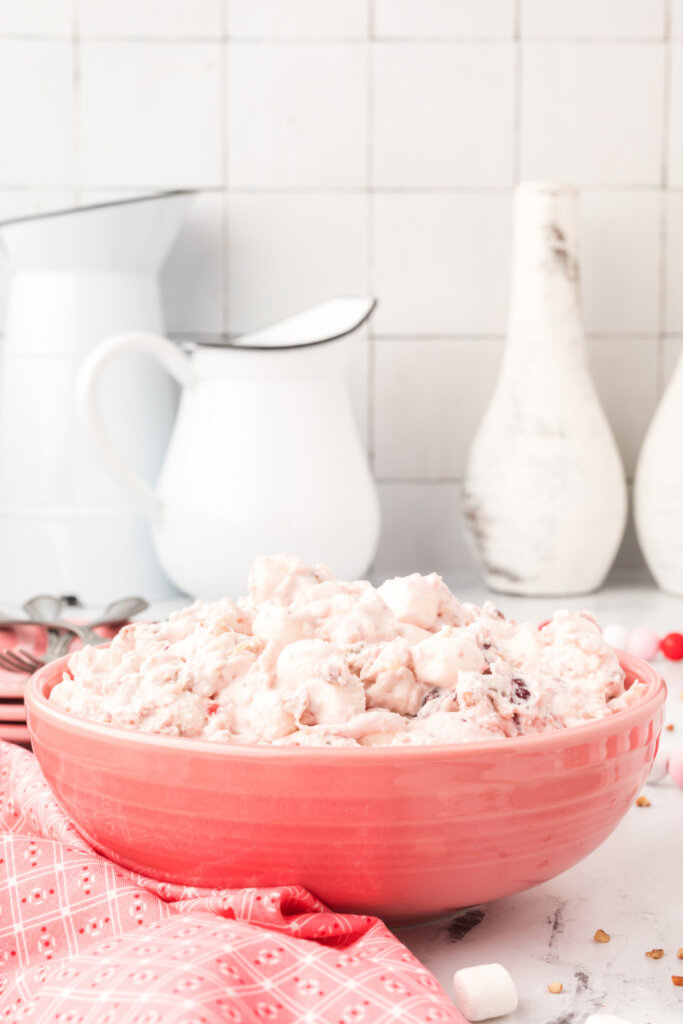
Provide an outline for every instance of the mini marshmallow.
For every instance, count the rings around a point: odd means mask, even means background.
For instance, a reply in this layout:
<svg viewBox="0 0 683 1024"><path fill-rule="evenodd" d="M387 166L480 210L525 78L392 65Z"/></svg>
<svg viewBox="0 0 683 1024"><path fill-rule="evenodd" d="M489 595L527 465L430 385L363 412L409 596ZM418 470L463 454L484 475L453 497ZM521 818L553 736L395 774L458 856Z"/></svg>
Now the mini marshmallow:
<svg viewBox="0 0 683 1024"><path fill-rule="evenodd" d="M469 1020L475 1022L486 1020L513 1012L518 1006L518 997L514 983L509 973L502 965L494 963L461 969L455 973L453 981L456 999L462 1011Z"/></svg>
<svg viewBox="0 0 683 1024"><path fill-rule="evenodd" d="M585 1024L629 1024L631 1023L614 1015L594 1014L586 1018Z"/></svg>
<svg viewBox="0 0 683 1024"><path fill-rule="evenodd" d="M604 641L613 647L619 650L625 650L628 635L628 631L623 625L617 624L609 624L603 628L602 634Z"/></svg>

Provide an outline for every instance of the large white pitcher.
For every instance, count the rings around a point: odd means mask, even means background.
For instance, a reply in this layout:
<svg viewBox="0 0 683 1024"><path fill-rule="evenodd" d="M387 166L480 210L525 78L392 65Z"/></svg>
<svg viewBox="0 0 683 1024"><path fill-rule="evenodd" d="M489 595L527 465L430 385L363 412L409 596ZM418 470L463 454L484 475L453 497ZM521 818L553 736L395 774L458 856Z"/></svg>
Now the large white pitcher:
<svg viewBox="0 0 683 1024"><path fill-rule="evenodd" d="M79 411L106 468L150 521L158 556L169 577L186 593L208 599L242 593L250 563L263 554L289 551L309 562L323 561L342 578L362 577L373 559L379 532L379 506L375 488L353 418L343 375L346 340L274 350L195 345L180 347L157 335L124 333L99 344L83 366L78 385ZM155 492L134 472L114 447L101 422L96 399L96 385L105 365L121 353L146 353L156 358L183 387L179 411ZM149 408L150 423L156 410Z"/></svg>
<svg viewBox="0 0 683 1024"><path fill-rule="evenodd" d="M84 360L95 344L119 331L132 329L158 332L164 329L158 272L173 243L192 195L177 191L19 219L0 225L0 241L12 273L0 367L0 598L18 604L36 592L75 593L88 603L103 604L118 594L139 592L151 600L170 596L175 591L162 572L150 541L148 525L95 462L77 421L72 399L75 379ZM156 479L177 403L177 385L149 360L131 357L109 376L102 397L103 415L118 446L147 480ZM154 404L154 420L145 418L145 403Z"/></svg>

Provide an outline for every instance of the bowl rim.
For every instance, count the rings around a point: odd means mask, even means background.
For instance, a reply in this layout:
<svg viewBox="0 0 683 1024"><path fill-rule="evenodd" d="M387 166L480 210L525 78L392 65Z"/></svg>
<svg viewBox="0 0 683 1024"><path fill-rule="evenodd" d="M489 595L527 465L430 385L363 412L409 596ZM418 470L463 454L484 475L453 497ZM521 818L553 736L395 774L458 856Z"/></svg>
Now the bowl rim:
<svg viewBox="0 0 683 1024"><path fill-rule="evenodd" d="M467 759L506 752L510 756L521 753L550 752L607 737L633 726L644 717L650 717L663 707L667 694L665 681L652 665L631 654L617 650L621 666L630 678L630 685L637 681L645 683L647 690L640 700L611 716L590 720L582 724L544 732L493 740L477 740L460 743L361 746L285 746L269 744L238 744L130 730L78 717L55 707L48 699L49 693L57 683L70 655L48 663L31 676L26 685L27 724L33 740L34 734L32 716L50 720L56 725L111 741L117 740L152 750L174 750L179 752L245 759L279 759L289 761L334 760L403 761L407 759L440 760L446 755ZM618 722L617 731L607 727Z"/></svg>

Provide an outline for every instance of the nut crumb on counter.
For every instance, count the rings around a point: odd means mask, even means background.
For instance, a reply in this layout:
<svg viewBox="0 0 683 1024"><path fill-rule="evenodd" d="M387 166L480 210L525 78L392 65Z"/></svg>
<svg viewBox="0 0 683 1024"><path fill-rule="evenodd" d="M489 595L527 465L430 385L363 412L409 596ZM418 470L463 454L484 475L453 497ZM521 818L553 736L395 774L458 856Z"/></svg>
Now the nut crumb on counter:
<svg viewBox="0 0 683 1024"><path fill-rule="evenodd" d="M611 936L602 929L600 928L595 931L594 937L594 941L600 943L606 943L610 942Z"/></svg>
<svg viewBox="0 0 683 1024"><path fill-rule="evenodd" d="M548 984L548 992L554 994L558 994L562 992L563 988L562 983L556 982Z"/></svg>
<svg viewBox="0 0 683 1024"><path fill-rule="evenodd" d="M652 959L661 959L664 955L664 950L660 948L656 948L646 952L645 956Z"/></svg>
<svg viewBox="0 0 683 1024"><path fill-rule="evenodd" d="M673 985L679 987L683 987L683 976L677 976L672 976L672 981Z"/></svg>
<svg viewBox="0 0 683 1024"><path fill-rule="evenodd" d="M636 801L636 806L641 807L647 807L651 806L651 801L645 796L640 796Z"/></svg>

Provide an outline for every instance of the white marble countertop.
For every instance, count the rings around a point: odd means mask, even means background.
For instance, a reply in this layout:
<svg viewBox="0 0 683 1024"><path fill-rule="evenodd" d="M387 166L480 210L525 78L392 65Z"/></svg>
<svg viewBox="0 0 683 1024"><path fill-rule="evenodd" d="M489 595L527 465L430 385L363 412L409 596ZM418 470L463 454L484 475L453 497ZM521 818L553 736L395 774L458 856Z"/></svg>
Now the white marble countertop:
<svg viewBox="0 0 683 1024"><path fill-rule="evenodd" d="M452 976L459 968L500 961L510 971L519 992L519 1010L503 1019L509 1024L582 1024L590 1013L616 1014L632 1024L683 1024L683 988L673 986L671 975L683 975L683 960L677 960L677 949L683 946L683 793L669 780L643 789L652 806L645 808L633 807L613 834L591 856L558 877L534 889L481 908L484 913L466 916L460 929L456 920L396 930L399 937L436 976L448 994L453 996ZM506 614L536 622L544 621L557 607L588 608L603 625L618 621L629 628L647 624L663 635L671 630L683 631L683 599L663 594L648 583L620 577L597 594L575 599L522 599L490 594L477 582L451 578L446 580L460 599L479 603L492 597ZM656 662L669 687L666 722L674 725L674 731L663 733L663 742L683 746L683 663ZM593 934L600 927L612 936L608 944L594 943ZM660 961L646 958L645 951L662 947L666 953ZM550 994L546 987L553 982L562 982L562 994ZM469 923L471 929L458 939Z"/></svg>
<svg viewBox="0 0 683 1024"><path fill-rule="evenodd" d="M632 808L615 832L588 858L553 880L527 892L497 902L466 918L397 930L397 935L439 979L446 992L452 996L452 975L458 968L497 961L506 966L516 983L520 999L518 1011L504 1018L507 1024L582 1024L590 1013L603 1012L621 1016L631 1024L683 1024L683 988L672 986L671 975L683 975L683 961L676 958L677 949L683 946L683 793L669 780L644 787L652 806ZM662 635L672 630L683 631L683 599L661 593L647 580L617 574L601 592L575 599L516 598L492 594L473 578L445 577L460 600L479 603L492 598L507 615L536 622L546 620L558 606L592 610L603 626L616 621L628 627L649 625ZM657 664L669 686L666 721L675 725L674 732L663 734L663 741L675 745L683 743L683 662L676 664L660 659ZM161 617L187 602L181 598L153 606L143 617ZM592 937L598 927L611 935L610 944L596 944ZM660 961L646 958L645 951L662 947L666 953ZM546 987L553 982L562 982L562 994L550 994Z"/></svg>

